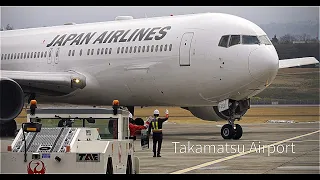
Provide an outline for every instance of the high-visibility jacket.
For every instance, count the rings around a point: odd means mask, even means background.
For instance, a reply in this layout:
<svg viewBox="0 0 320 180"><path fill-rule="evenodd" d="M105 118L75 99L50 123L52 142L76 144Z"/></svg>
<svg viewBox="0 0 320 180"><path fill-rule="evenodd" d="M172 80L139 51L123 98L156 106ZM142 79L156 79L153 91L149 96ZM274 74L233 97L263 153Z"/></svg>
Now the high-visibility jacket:
<svg viewBox="0 0 320 180"><path fill-rule="evenodd" d="M151 121L148 132L150 132L152 130L153 133L162 133L162 126L163 122L167 121L168 119L168 117L164 117L166 118L156 118Z"/></svg>

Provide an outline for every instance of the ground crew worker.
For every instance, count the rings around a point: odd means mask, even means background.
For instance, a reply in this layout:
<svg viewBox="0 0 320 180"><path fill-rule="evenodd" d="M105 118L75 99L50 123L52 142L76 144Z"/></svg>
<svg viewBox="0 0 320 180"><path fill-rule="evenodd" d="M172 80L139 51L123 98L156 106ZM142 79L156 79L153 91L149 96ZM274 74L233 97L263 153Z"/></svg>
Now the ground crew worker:
<svg viewBox="0 0 320 180"><path fill-rule="evenodd" d="M169 116L169 112L166 108L165 114L166 114L165 118L159 118L159 110L155 109L157 110L154 110L154 116L149 127L148 133L149 135L151 130L152 130L153 144L153 157L161 157L160 154L162 142L163 137L162 130L162 125L167 119L168 121ZM157 146L157 142L158 144L158 149Z"/></svg>
<svg viewBox="0 0 320 180"><path fill-rule="evenodd" d="M148 129L149 125L151 121L151 119L147 121L145 125L138 125L134 124L134 119L133 121L132 115L133 114L129 113L129 127L130 135L130 139L136 140L136 133L138 130L147 129ZM133 151L135 151L134 145L133 147Z"/></svg>
<svg viewBox="0 0 320 180"><path fill-rule="evenodd" d="M145 125L138 125L134 124L134 121L132 117L132 115L130 112L129 117L129 123L130 137L133 137L135 141L136 132L139 130L146 129L148 129L150 123L152 119L148 120Z"/></svg>

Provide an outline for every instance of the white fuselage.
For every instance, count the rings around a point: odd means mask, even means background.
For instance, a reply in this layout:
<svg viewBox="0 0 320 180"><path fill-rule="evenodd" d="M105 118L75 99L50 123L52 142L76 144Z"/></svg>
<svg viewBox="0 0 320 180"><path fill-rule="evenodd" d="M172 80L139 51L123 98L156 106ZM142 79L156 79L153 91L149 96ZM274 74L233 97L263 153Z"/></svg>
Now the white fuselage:
<svg viewBox="0 0 320 180"><path fill-rule="evenodd" d="M277 73L279 65L278 55L273 45L257 44L239 44L225 48L217 45L223 35L249 35L256 36L267 35L264 31L253 23L242 18L230 15L217 13L200 14L128 20L83 24L15 30L1 32L1 54L10 56L10 58L1 59L1 70L41 72L60 72L73 70L86 76L87 84L85 88L62 97L44 97L40 102L56 102L101 105L109 105L114 99L118 99L121 105L130 106L160 106L164 105L177 106L209 106L216 105L221 100L228 98L238 100L254 96L266 88L273 80ZM27 57L10 59L18 53ZM27 55L36 52L36 58ZM47 56L52 50L52 57ZM139 33L133 34L137 28ZM149 31L139 31L143 28ZM105 48L109 49L105 55ZM100 52L103 47L104 53Z"/></svg>

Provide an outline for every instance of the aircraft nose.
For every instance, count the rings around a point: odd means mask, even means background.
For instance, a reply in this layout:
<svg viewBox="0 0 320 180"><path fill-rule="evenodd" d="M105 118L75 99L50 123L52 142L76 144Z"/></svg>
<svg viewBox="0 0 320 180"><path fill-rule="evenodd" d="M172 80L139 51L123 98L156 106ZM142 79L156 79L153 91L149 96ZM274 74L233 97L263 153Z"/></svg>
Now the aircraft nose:
<svg viewBox="0 0 320 180"><path fill-rule="evenodd" d="M260 47L254 50L249 54L248 61L249 72L253 79L265 83L269 84L273 80L277 73L279 65L279 62L277 53L273 46L269 47L264 46L266 45L260 45L264 47Z"/></svg>

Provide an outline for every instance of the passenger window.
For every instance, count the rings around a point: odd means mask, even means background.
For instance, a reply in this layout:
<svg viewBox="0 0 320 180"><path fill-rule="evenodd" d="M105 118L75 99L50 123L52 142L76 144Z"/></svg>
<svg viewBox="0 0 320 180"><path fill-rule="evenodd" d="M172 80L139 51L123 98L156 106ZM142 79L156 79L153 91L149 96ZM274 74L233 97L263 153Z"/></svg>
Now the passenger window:
<svg viewBox="0 0 320 180"><path fill-rule="evenodd" d="M125 52L126 53L128 53L128 47L126 47Z"/></svg>
<svg viewBox="0 0 320 180"><path fill-rule="evenodd" d="M16 52L14 55L14 59L16 59Z"/></svg>
<svg viewBox="0 0 320 180"><path fill-rule="evenodd" d="M151 47L151 52L153 52L154 46L153 44Z"/></svg>
<svg viewBox="0 0 320 180"><path fill-rule="evenodd" d="M24 54L24 60L26 57L26 51Z"/></svg>
<svg viewBox="0 0 320 180"><path fill-rule="evenodd" d="M52 49L49 51L49 57L51 57ZM32 54L31 55L32 57Z"/></svg>
<svg viewBox="0 0 320 180"><path fill-rule="evenodd" d="M242 44L259 44L259 38L258 40L257 36L255 36L243 35L242 38Z"/></svg>
<svg viewBox="0 0 320 180"><path fill-rule="evenodd" d="M158 45L156 45L155 50L156 53L158 50Z"/></svg>
<svg viewBox="0 0 320 180"><path fill-rule="evenodd" d="M101 56L104 52L104 48L102 48L101 51Z"/></svg>
<svg viewBox="0 0 320 180"><path fill-rule="evenodd" d="M41 58L43 58L43 52L41 52Z"/></svg>
<svg viewBox="0 0 320 180"><path fill-rule="evenodd" d="M45 51L44 56L46 59L47 52L48 51Z"/></svg>
<svg viewBox="0 0 320 180"><path fill-rule="evenodd" d="M160 52L162 52L163 45L161 45L160 48Z"/></svg>
<svg viewBox="0 0 320 180"><path fill-rule="evenodd" d="M7 55L6 53L4 56L4 59L6 59Z"/></svg>
<svg viewBox="0 0 320 180"><path fill-rule="evenodd" d="M118 55L120 51L120 47L118 47L117 52Z"/></svg>
<svg viewBox="0 0 320 180"><path fill-rule="evenodd" d="M134 53L136 53L136 51L137 47L135 45L134 49Z"/></svg>
<svg viewBox="0 0 320 180"><path fill-rule="evenodd" d="M90 55L90 49L88 49L87 54L88 55Z"/></svg>
<svg viewBox="0 0 320 180"><path fill-rule="evenodd" d="M71 50L69 50L68 56L72 55L71 54Z"/></svg>
<svg viewBox="0 0 320 180"><path fill-rule="evenodd" d="M138 48L138 53L140 53L141 47L140 45Z"/></svg>
<svg viewBox="0 0 320 180"><path fill-rule="evenodd" d="M225 35L221 37L220 41L218 46L225 47L227 47L228 43L229 35Z"/></svg>
<svg viewBox="0 0 320 180"><path fill-rule="evenodd" d="M105 54L108 54L108 48L105 49ZM110 55L110 52L109 53Z"/></svg>
<svg viewBox="0 0 320 180"><path fill-rule="evenodd" d="M40 52L38 52L38 58L40 58Z"/></svg>
<svg viewBox="0 0 320 180"><path fill-rule="evenodd" d="M82 55L82 48L79 53L80 55L81 57Z"/></svg>
<svg viewBox="0 0 320 180"><path fill-rule="evenodd" d="M149 52L149 44L146 49L146 52Z"/></svg>
<svg viewBox="0 0 320 180"><path fill-rule="evenodd" d="M132 45L129 50L129 53L132 53Z"/></svg>
<svg viewBox="0 0 320 180"><path fill-rule="evenodd" d="M34 52L34 58L36 58L36 54L38 53Z"/></svg>
<svg viewBox="0 0 320 180"><path fill-rule="evenodd" d="M5 59L4 58L4 54L1 55L1 60Z"/></svg>
<svg viewBox="0 0 320 180"><path fill-rule="evenodd" d="M12 52L11 57L12 60L14 56Z"/></svg>
<svg viewBox="0 0 320 180"><path fill-rule="evenodd" d="M164 47L164 51L167 51L167 43Z"/></svg>
<svg viewBox="0 0 320 180"><path fill-rule="evenodd" d="M142 47L142 52L146 51L145 50L145 46Z"/></svg>
<svg viewBox="0 0 320 180"><path fill-rule="evenodd" d="M94 49L91 49L91 55L95 54L94 53Z"/></svg>
<svg viewBox="0 0 320 180"><path fill-rule="evenodd" d="M240 44L240 35L231 35L230 42L229 43L229 47L237 44Z"/></svg>
<svg viewBox="0 0 320 180"><path fill-rule="evenodd" d="M121 48L121 53L125 52L124 51L124 47Z"/></svg>
<svg viewBox="0 0 320 180"><path fill-rule="evenodd" d="M169 51L173 50L172 49L172 44L170 44L169 47Z"/></svg>
<svg viewBox="0 0 320 180"><path fill-rule="evenodd" d="M17 59L19 59L19 57L20 53L17 54Z"/></svg>
<svg viewBox="0 0 320 180"><path fill-rule="evenodd" d="M75 50L72 51L72 56L74 56L75 52Z"/></svg>
<svg viewBox="0 0 320 180"><path fill-rule="evenodd" d="M98 48L97 53L98 56L100 52L100 48Z"/></svg>
<svg viewBox="0 0 320 180"><path fill-rule="evenodd" d="M32 51L31 54L30 58L32 58ZM31 52L28 52L28 59L29 57L29 53Z"/></svg>
<svg viewBox="0 0 320 180"><path fill-rule="evenodd" d="M109 54L111 54L112 50L112 48L109 48Z"/></svg>

